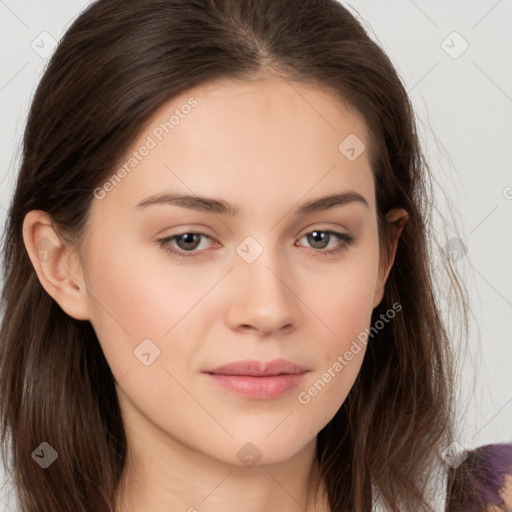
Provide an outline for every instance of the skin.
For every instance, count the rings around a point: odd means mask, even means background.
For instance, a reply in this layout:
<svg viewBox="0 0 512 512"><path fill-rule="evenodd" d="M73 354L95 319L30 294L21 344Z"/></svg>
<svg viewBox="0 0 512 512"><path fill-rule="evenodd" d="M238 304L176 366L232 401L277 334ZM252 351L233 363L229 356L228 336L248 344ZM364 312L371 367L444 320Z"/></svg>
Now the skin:
<svg viewBox="0 0 512 512"><path fill-rule="evenodd" d="M500 498L503 500L504 504L503 506L489 505L486 507L485 512L512 512L512 475L508 473L505 477L504 485L499 494Z"/></svg>
<svg viewBox="0 0 512 512"><path fill-rule="evenodd" d="M506 510L512 511L512 474L508 474L505 478L505 482L503 488L500 493L500 497L501 497L505 504Z"/></svg>
<svg viewBox="0 0 512 512"><path fill-rule="evenodd" d="M362 119L318 88L273 78L249 83L223 81L187 91L157 111L128 153L139 149L153 129L193 96L199 103L105 198L93 200L85 247L79 255L62 244L44 211L30 211L24 222L24 241L41 284L69 316L92 323L115 379L129 446L123 511L233 511L326 512L329 508L325 499L307 503L306 480L314 465L316 435L333 418L353 385L365 354L365 347L307 404L298 403L298 393L311 387L370 323L372 310L380 303L403 225L397 228L391 259L385 263L379 253L374 182L366 150L352 162L337 149L341 141L353 133L368 147L368 136ZM271 400L247 399L217 386L202 371L230 362L253 358L266 361L281 357L311 369L298 388ZM221 198L237 205L241 212L231 217L162 204L136 209L140 199L165 190ZM299 217L293 211L307 200L350 189L358 192L367 200L369 207L355 202ZM196 256L181 259L166 252L155 240L190 231L209 234L194 249ZM331 258L320 255L320 250L334 249L340 240L333 235L322 247L305 235L317 229L349 233L356 237L354 244ZM147 337L160 349L160 356L146 367L132 351ZM234 250L248 236L252 236L264 250L250 265ZM236 454L249 441L262 455L256 465L248 468ZM37 257L34 245L45 236L55 245L54 256L46 262ZM406 219L405 210L391 210L389 220ZM188 247L175 238L173 248L183 251Z"/></svg>

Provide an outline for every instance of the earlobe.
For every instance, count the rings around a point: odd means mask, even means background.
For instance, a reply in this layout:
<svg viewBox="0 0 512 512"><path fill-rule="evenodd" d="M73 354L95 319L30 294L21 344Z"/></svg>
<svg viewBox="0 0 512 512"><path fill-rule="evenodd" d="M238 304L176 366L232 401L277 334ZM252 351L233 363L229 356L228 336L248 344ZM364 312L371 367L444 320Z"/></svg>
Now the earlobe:
<svg viewBox="0 0 512 512"><path fill-rule="evenodd" d="M81 265L77 261L76 254L64 244L53 228L51 218L46 212L39 210L31 210L25 217L23 224L23 238L26 249L40 283L47 292L60 306L70 316L78 320L89 320L88 310L87 293L84 283Z"/></svg>
<svg viewBox="0 0 512 512"><path fill-rule="evenodd" d="M375 308L383 299L386 282L394 262L399 239L407 221L409 216L406 210L400 208L396 208L389 211L386 216L386 222L394 224L394 235L391 244L391 248L388 263L380 261L378 282L375 291L373 308Z"/></svg>

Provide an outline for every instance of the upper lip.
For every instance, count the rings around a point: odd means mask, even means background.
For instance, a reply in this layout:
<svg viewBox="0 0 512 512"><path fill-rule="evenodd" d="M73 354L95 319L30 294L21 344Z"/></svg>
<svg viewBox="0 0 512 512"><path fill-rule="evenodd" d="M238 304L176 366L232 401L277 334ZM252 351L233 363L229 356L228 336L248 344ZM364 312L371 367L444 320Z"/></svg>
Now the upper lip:
<svg viewBox="0 0 512 512"><path fill-rule="evenodd" d="M210 370L206 370L206 373L229 375L265 376L269 376L283 374L298 374L309 370L306 368L283 359L277 359L266 362L262 362L255 360L249 360L233 362Z"/></svg>

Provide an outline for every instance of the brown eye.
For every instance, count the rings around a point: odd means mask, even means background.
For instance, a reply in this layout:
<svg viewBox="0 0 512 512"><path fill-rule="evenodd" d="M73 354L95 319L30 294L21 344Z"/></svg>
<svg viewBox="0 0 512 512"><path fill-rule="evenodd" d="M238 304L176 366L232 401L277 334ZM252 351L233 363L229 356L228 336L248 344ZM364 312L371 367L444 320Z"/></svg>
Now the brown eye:
<svg viewBox="0 0 512 512"><path fill-rule="evenodd" d="M305 234L302 238L306 238L313 249L318 249L314 252L318 252L322 255L327 256L333 256L346 249L355 242L355 238L351 235L328 230L315 230ZM342 241L335 245L334 249L324 250L332 239L333 236Z"/></svg>
<svg viewBox="0 0 512 512"><path fill-rule="evenodd" d="M201 235L197 233L186 233L176 237L176 243L180 249L187 250L192 250L196 248L199 243L199 239Z"/></svg>
<svg viewBox="0 0 512 512"><path fill-rule="evenodd" d="M204 250L196 250L201 241L201 237L211 239L211 237L205 233L195 232L184 232L173 236L158 240L159 244L168 252L179 257L190 257L194 256L198 253ZM173 240L176 245L173 245Z"/></svg>

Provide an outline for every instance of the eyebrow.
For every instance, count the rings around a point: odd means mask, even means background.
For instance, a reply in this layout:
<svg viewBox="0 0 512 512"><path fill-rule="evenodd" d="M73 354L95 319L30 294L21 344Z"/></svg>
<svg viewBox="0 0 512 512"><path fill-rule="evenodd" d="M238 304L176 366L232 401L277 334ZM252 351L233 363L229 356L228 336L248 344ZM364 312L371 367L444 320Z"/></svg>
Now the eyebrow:
<svg viewBox="0 0 512 512"><path fill-rule="evenodd" d="M231 216L234 216L240 212L238 207L224 200L215 198L185 194L178 194L166 192L146 197L137 204L137 208L145 208L151 205L160 204L164 204L173 205L205 212ZM355 191L350 190L344 192L321 197L314 199L303 204L296 210L295 214L300 215L327 210L334 207L354 203L358 203L364 205L367 209L371 208L364 197Z"/></svg>

